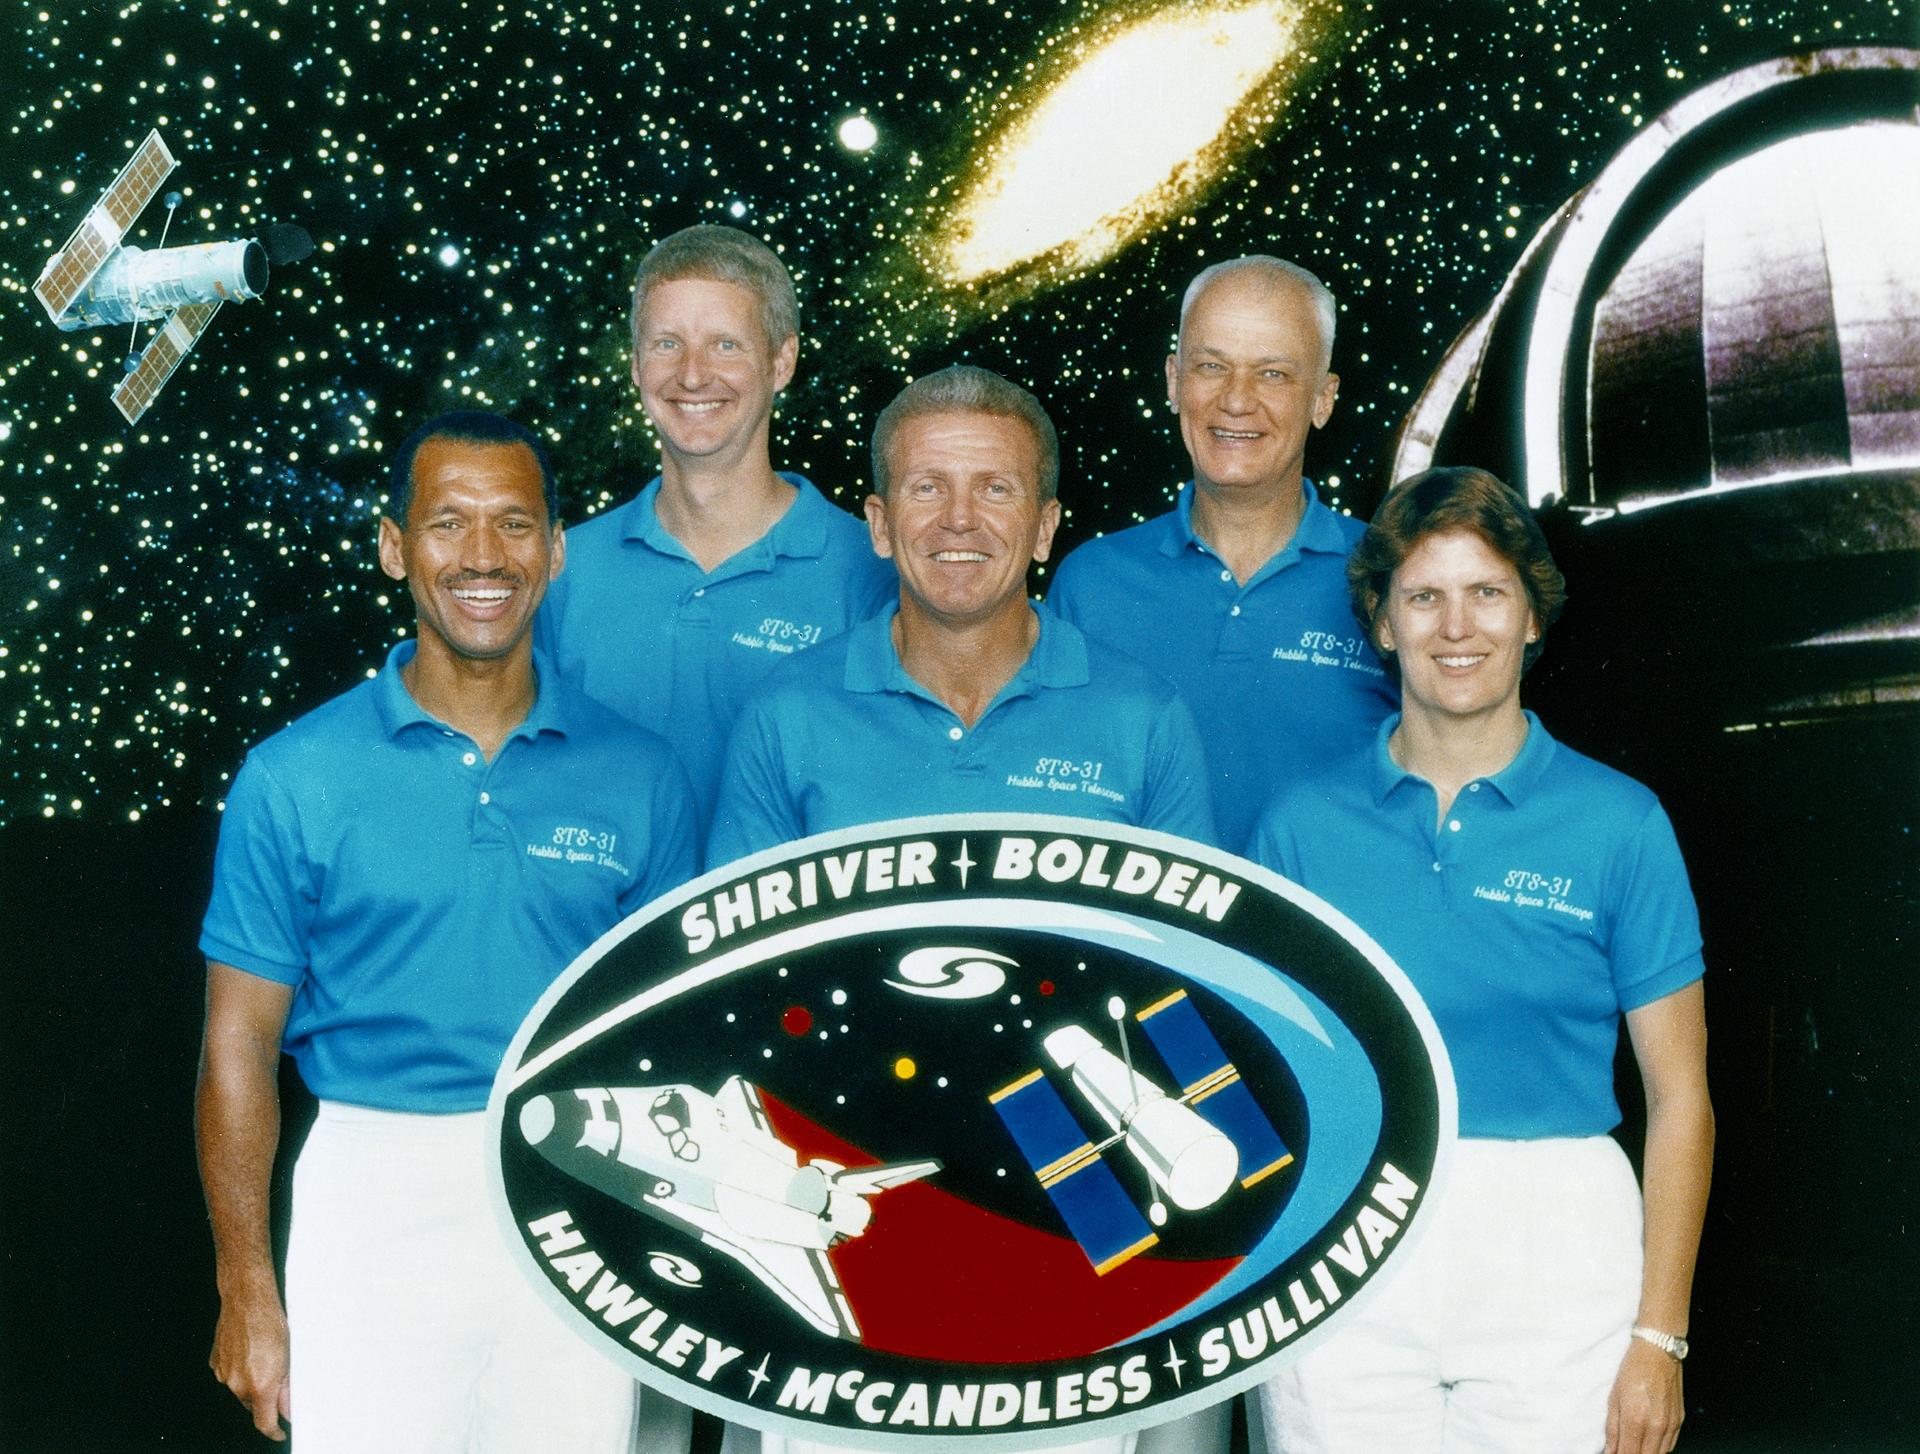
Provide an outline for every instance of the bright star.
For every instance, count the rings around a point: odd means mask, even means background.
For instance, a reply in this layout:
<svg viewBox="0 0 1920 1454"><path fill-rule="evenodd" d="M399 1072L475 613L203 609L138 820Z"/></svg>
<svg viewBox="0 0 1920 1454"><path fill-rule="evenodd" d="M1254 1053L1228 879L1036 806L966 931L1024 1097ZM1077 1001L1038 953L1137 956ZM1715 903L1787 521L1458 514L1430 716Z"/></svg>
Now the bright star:
<svg viewBox="0 0 1920 1454"><path fill-rule="evenodd" d="M838 139L848 150L858 153L868 152L877 144L879 134L876 125L868 118L860 114L843 119L838 129Z"/></svg>
<svg viewBox="0 0 1920 1454"><path fill-rule="evenodd" d="M458 264L462 255L457 247L449 243L442 246L437 255L438 259L443 266L450 268Z"/></svg>

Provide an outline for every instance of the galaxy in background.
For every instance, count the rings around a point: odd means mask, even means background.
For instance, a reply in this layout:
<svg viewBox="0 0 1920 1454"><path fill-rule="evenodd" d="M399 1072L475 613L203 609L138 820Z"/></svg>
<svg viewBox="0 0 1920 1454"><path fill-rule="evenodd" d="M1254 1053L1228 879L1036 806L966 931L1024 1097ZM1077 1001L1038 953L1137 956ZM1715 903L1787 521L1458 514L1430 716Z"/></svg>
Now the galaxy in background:
<svg viewBox="0 0 1920 1454"><path fill-rule="evenodd" d="M1199 266L1247 251L1276 251L1315 268L1339 296L1341 404L1308 463L1335 503L1365 513L1377 495L1389 438L1459 328L1486 304L1538 226L1653 117L1703 84L1760 59L1823 47L1916 40L1914 7L1894 0L1335 4L1298 0L1193 5L1074 0L1032 12L970 0L505 3L292 4L287 0L48 0L10 6L1 27L12 105L0 182L0 729L7 741L0 821L42 816L128 822L161 807L218 803L245 747L366 673L410 626L410 608L374 560L386 451L430 413L477 405L511 412L553 439L569 520L625 500L654 470L653 442L627 379L626 308L630 269L652 239L695 221L729 222L769 239L794 269L804 309L802 369L775 419L775 461L857 505L872 415L906 378L962 358L996 368L1036 390L1061 426L1068 544L1162 510L1185 470L1160 383L1179 288ZM224 309L147 415L128 427L108 402L135 329L55 331L29 290L44 263L154 127L179 157L170 245L255 236L274 223L305 227L318 251L275 272L263 299ZM151 248L169 214L156 201L126 237Z"/></svg>

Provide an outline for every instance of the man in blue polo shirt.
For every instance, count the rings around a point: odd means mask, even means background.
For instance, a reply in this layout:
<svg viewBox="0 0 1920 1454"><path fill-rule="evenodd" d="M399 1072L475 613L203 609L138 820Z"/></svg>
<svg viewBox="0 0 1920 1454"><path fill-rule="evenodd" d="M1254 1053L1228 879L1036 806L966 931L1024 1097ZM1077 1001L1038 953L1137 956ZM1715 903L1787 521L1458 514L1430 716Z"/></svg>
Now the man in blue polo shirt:
<svg viewBox="0 0 1920 1454"><path fill-rule="evenodd" d="M1058 813L1136 824L1211 842L1213 831L1202 753L1190 713L1169 682L1028 601L1025 582L1032 562L1046 560L1059 518L1057 437L1044 410L1029 392L983 369L958 365L915 381L880 414L874 437L875 492L865 505L874 549L898 570L898 607L782 668L743 712L729 748L707 858L715 864L808 834L865 822L939 812L1006 810Z"/></svg>
<svg viewBox="0 0 1920 1454"><path fill-rule="evenodd" d="M531 650L531 619L565 554L550 470L534 436L507 419L467 412L432 422L400 447L378 548L384 572L409 583L419 627L374 677L302 718L251 752L228 797L201 946L208 962L206 1030L197 1100L197 1138L215 1242L221 1307L210 1364L272 1439L290 1416L303 1454L388 1449L418 1454L497 1448L624 1451L633 1426L633 1384L575 1341L511 1265L489 1215L483 1111L504 1047L543 989L602 932L691 872L697 834L684 775L664 742L572 689ZM277 1061L283 1047L322 1104L296 1169L284 1315L269 1246L268 1185L278 1136Z"/></svg>
<svg viewBox="0 0 1920 1454"><path fill-rule="evenodd" d="M1275 258L1253 255L1212 266L1195 277L1183 300L1177 349L1166 360L1167 389L1194 472L1173 511L1080 547L1062 563L1047 600L1058 614L1166 674L1190 703L1206 743L1223 844L1243 849L1257 812L1277 788L1360 744L1396 703L1375 650L1354 624L1347 597L1345 562L1364 527L1329 510L1303 475L1307 437L1330 418L1339 385L1330 368L1335 312L1332 296L1311 272Z"/></svg>
<svg viewBox="0 0 1920 1454"><path fill-rule="evenodd" d="M1047 558L1059 519L1057 433L1040 403L1027 391L984 369L956 365L913 382L880 414L873 437L874 492L865 505L874 548L897 568L899 606L781 668L742 713L728 750L707 858L711 866L817 832L888 819L962 811L1032 811L1129 823L1213 843L1204 758L1190 712L1168 681L1127 657L1090 639L1025 595L1029 567ZM1140 1435L1069 1445L1058 1454L1138 1454ZM834 1454L828 1446L766 1434L760 1454ZM1199 1446L1177 1439L1154 1446L1186 1452Z"/></svg>
<svg viewBox="0 0 1920 1454"><path fill-rule="evenodd" d="M606 705L667 738L689 772L703 816L710 807L726 737L742 702L773 665L884 607L893 594L893 573L874 557L859 523L799 476L774 472L768 451L773 398L792 380L797 358L797 303L790 275L771 249L745 233L724 226L695 226L662 239L639 264L633 298L633 380L660 442L661 472L634 500L573 530L569 570L550 593L537 625L539 643L564 674Z"/></svg>

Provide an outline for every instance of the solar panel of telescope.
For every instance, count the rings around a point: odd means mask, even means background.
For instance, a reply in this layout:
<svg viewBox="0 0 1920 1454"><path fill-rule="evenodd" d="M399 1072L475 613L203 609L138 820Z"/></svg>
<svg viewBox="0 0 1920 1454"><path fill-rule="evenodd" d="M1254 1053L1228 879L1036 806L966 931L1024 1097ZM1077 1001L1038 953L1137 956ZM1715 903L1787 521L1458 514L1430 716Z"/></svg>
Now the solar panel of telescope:
<svg viewBox="0 0 1920 1454"><path fill-rule="evenodd" d="M50 257L33 291L56 323L64 316L90 280L120 245L122 237L177 165L158 130L151 131L119 174L76 229L64 247Z"/></svg>
<svg viewBox="0 0 1920 1454"><path fill-rule="evenodd" d="M1036 1069L988 1097L1046 1193L1097 1274L1104 1275L1156 1244L1158 1239L1055 1090Z"/></svg>
<svg viewBox="0 0 1920 1454"><path fill-rule="evenodd" d="M112 401L129 423L135 422L145 411L220 308L219 302L186 305L176 310L142 353L136 366L112 391Z"/></svg>
<svg viewBox="0 0 1920 1454"><path fill-rule="evenodd" d="M1241 1185L1247 1188L1288 1165L1294 1159L1183 989L1138 1012L1136 1018L1182 1087L1181 1099L1233 1142L1240 1155Z"/></svg>

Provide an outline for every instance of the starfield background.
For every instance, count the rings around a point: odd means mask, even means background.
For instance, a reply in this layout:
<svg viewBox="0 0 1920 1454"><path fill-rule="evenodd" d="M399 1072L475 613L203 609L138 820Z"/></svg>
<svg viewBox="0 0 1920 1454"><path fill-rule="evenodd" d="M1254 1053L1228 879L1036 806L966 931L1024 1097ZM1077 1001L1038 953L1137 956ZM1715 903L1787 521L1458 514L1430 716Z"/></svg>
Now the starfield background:
<svg viewBox="0 0 1920 1454"><path fill-rule="evenodd" d="M297 4L282 0L7 0L0 21L0 743L0 1073L5 1092L0 1447L30 1451L252 1448L243 1415L203 1368L216 1302L188 1130L201 994L194 943L223 789L247 746L364 674L409 623L372 550L386 453L423 416L464 403L498 407L553 435L569 519L622 500L652 473L652 443L625 376L626 277L651 238L694 221L731 221L779 246L800 283L806 347L775 424L775 458L855 506L871 416L905 378L964 357L1033 386L1061 426L1067 545L1161 510L1185 470L1159 382L1180 286L1206 262L1263 249L1312 266L1339 296L1341 403L1308 465L1338 504L1365 515L1380 493L1392 434L1456 335L1494 296L1537 228L1665 110L1744 65L1832 46L1920 44L1915 7L1891 0L1220 3L753 0ZM1705 622L1667 587L1686 562L1644 549L1568 562L1575 606L1530 691L1561 737L1650 781L1671 807L1703 901L1721 1151L1697 1289L1687 1449L1918 1448L1915 1198L1917 713L1911 693L1785 719L1715 706L1736 672L1679 682L1617 644ZM271 221L307 227L320 250L220 317L145 418L128 428L107 403L131 330L56 332L28 290L41 268L151 127L181 158L169 244L253 235ZM1230 58L1189 53L1180 23L1211 14L1231 28ZM166 211L156 202L128 239L153 246Z"/></svg>

